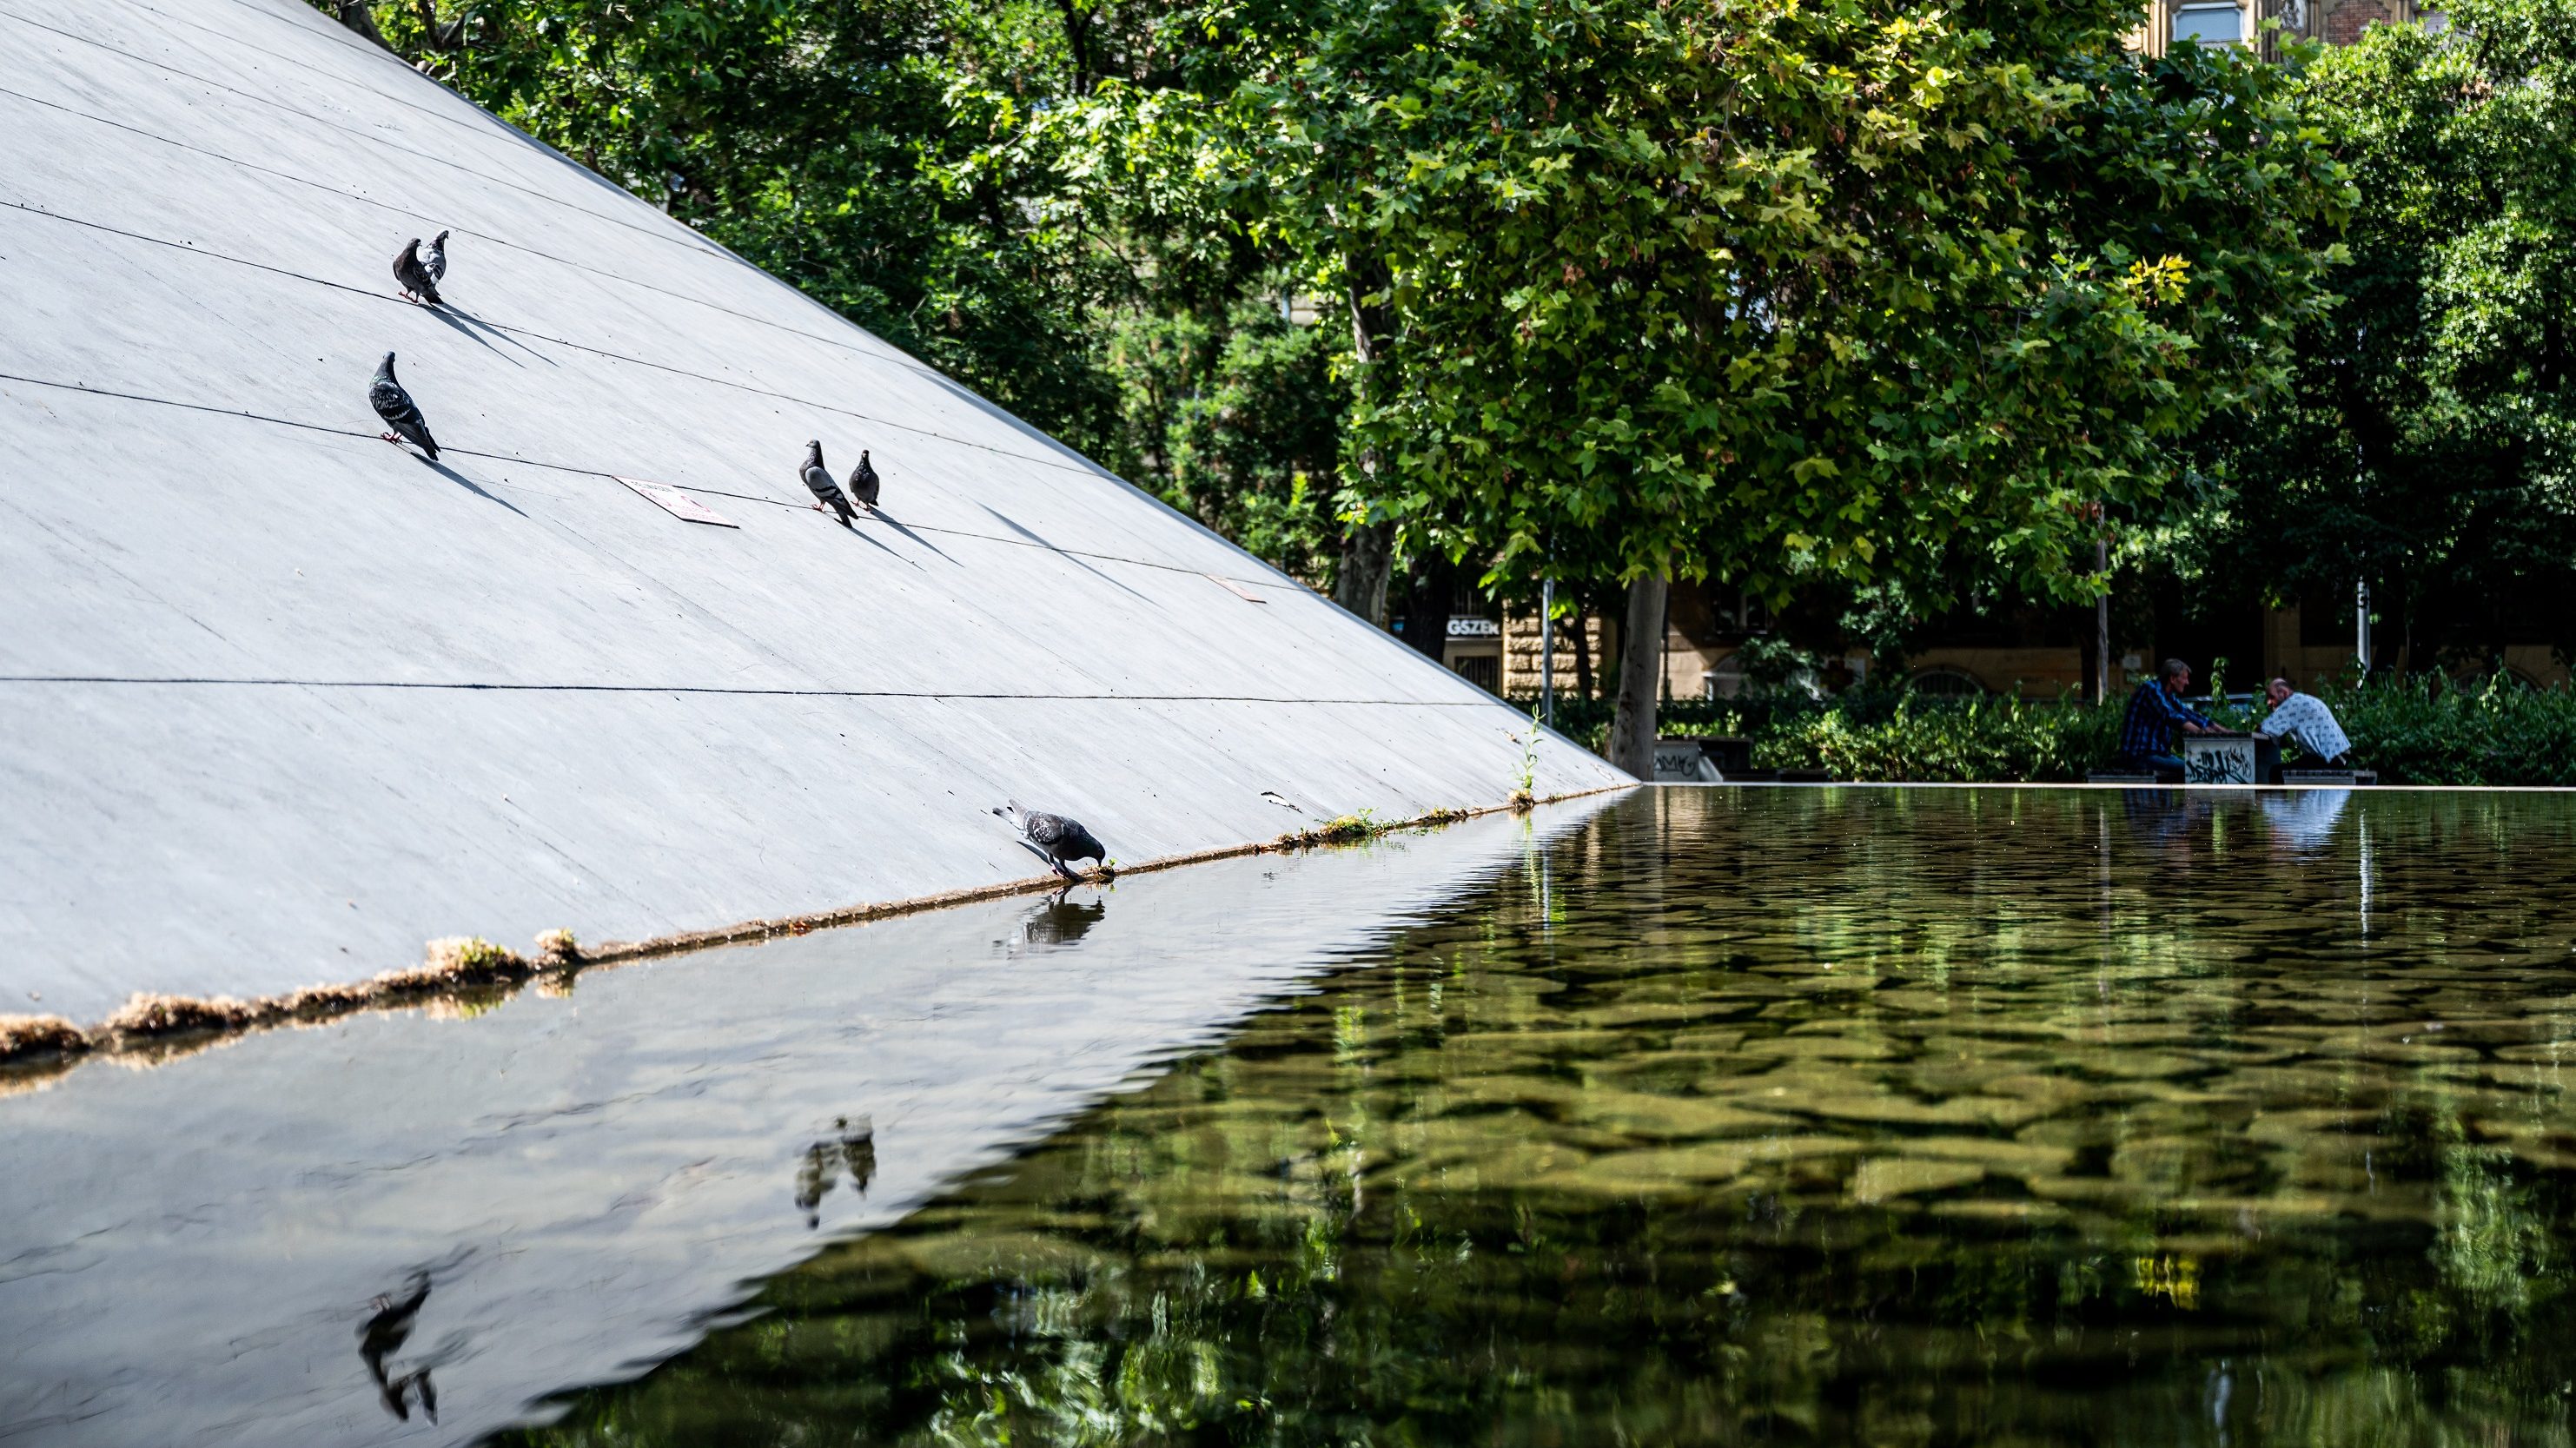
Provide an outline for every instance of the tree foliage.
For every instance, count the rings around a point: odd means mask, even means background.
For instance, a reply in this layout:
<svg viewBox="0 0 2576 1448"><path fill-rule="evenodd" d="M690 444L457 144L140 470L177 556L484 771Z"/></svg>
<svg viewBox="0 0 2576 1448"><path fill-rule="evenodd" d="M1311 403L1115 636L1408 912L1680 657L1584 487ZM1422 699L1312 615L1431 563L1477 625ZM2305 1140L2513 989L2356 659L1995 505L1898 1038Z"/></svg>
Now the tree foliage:
<svg viewBox="0 0 2576 1448"><path fill-rule="evenodd" d="M2294 383L2279 406L2213 433L2214 473L2228 484L2185 537L2185 566L2200 569L2215 592L2284 602L2302 593L2349 597L2355 579L2369 580L2423 667L2438 651L2483 655L2510 639L2576 647L2576 249L2576 5L2566 0L2460 0L2445 31L2374 26L2354 46L2308 58L2298 100L2360 186L2338 308L2307 320L2298 337Z"/></svg>
<svg viewBox="0 0 2576 1448"><path fill-rule="evenodd" d="M2146 62L2117 49L2127 7L2082 4L2040 24L1859 0L1676 7L1633 0L1356 1L1329 7L1304 52L1248 89L1269 124L1268 175L1329 254L1378 258L1401 328L1393 381L1354 420L1390 454L1374 499L1414 540L1493 560L1494 577L1712 575L1775 597L1814 579L1901 580L1937 603L1965 576L2006 574L2043 593L2084 589L2070 563L2093 501L2160 507L2169 443L2209 414L2277 384L2290 328L2318 305L2324 258L2299 227L2339 216L2346 188L2265 67L2197 49Z"/></svg>

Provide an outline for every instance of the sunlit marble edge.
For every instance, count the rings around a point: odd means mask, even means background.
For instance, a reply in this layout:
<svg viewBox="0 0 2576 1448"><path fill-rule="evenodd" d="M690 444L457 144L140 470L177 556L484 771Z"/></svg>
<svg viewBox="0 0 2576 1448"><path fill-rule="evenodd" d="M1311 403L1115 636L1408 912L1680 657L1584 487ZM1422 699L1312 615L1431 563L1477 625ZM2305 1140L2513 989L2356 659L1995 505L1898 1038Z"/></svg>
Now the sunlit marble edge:
<svg viewBox="0 0 2576 1448"><path fill-rule="evenodd" d="M108 1059L143 1067L185 1057L255 1032L322 1025L362 1011L405 1010L513 994L547 975L557 979L624 964L1045 892L1066 882L1048 873L895 901L861 903L817 912L753 919L711 929L584 947L576 958L557 967L521 961L504 982L456 975L424 984L424 969L391 972L353 985L325 984L252 1000L140 995L120 1014L86 1028L54 1016L0 1016L0 1097L42 1085L82 1064ZM1293 832L1278 837L1119 865L1098 878L1105 881L1275 851L1347 848L1351 845L1300 841ZM1557 794L1530 802L1452 810L1372 827L1370 838L1433 829L1486 815L1523 812L1638 787L1633 783Z"/></svg>

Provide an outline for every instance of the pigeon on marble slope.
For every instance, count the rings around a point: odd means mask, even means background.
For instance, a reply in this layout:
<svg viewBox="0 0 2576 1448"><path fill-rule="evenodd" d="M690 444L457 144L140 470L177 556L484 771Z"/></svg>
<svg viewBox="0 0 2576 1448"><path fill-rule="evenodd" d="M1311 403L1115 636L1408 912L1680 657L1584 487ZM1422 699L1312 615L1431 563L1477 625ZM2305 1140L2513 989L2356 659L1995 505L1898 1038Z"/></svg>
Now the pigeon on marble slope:
<svg viewBox="0 0 2576 1448"><path fill-rule="evenodd" d="M1072 860L1087 859L1105 863L1105 848L1080 822L1060 815L1024 810L1013 801L990 811L1020 830L1030 842L1045 852L1056 873L1069 879L1076 878L1065 862Z"/></svg>
<svg viewBox="0 0 2576 1448"><path fill-rule="evenodd" d="M428 430L422 412L395 377L395 352L385 354L369 388L369 400L375 411L393 431L383 434L386 441L397 443L408 441L419 447L434 462L440 450Z"/></svg>
<svg viewBox="0 0 2576 1448"><path fill-rule="evenodd" d="M420 239L412 238L394 260L393 275L405 295L434 306L441 303L435 280L419 256Z"/></svg>
<svg viewBox="0 0 2576 1448"><path fill-rule="evenodd" d="M816 498L818 511L828 506L845 526L851 524L853 512L849 502L824 465L819 440L809 441L809 449L799 472L803 481Z"/></svg>
<svg viewBox="0 0 2576 1448"><path fill-rule="evenodd" d="M429 243L422 259L427 275L433 283L442 281L447 267L445 241L450 234L449 230L441 230Z"/></svg>
<svg viewBox="0 0 2576 1448"><path fill-rule="evenodd" d="M849 492L854 501L872 512L876 510L881 490L880 478L872 466L868 451L863 449L861 458L849 480Z"/></svg>

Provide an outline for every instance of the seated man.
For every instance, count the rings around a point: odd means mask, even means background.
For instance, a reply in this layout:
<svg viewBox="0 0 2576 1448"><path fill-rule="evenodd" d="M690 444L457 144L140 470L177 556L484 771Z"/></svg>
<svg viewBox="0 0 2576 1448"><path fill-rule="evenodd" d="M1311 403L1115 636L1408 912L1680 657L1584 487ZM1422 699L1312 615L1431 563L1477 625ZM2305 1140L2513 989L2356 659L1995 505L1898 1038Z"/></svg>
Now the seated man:
<svg viewBox="0 0 2576 1448"><path fill-rule="evenodd" d="M2355 767L2349 758L2350 742L2329 707L2316 697L2297 690L2285 673L2272 678L2266 686L2272 710L2256 729L2257 737L2290 740L2306 757L2296 767L2346 769Z"/></svg>
<svg viewBox="0 0 2576 1448"><path fill-rule="evenodd" d="M2158 678L2141 684L2134 692L2122 725L2119 761L2135 769L2179 776L2184 767L2178 752L2178 733L2201 734L2221 731L2215 721L2182 703L2181 695L2190 683L2191 669L2180 659L2165 659Z"/></svg>

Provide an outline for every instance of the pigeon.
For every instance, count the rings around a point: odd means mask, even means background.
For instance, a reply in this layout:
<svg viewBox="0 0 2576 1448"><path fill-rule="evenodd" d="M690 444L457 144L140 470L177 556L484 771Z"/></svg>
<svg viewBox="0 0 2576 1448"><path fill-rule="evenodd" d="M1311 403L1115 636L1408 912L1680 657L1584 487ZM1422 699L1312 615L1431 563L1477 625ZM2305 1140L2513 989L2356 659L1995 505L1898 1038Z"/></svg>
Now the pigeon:
<svg viewBox="0 0 2576 1448"><path fill-rule="evenodd" d="M430 280L434 283L443 280L447 265L445 242L451 232L442 229L429 243L427 252L422 257L423 265Z"/></svg>
<svg viewBox="0 0 2576 1448"><path fill-rule="evenodd" d="M881 489L880 480L869 459L869 452L863 448L861 460L849 478L849 494L855 502L875 513Z"/></svg>
<svg viewBox="0 0 2576 1448"><path fill-rule="evenodd" d="M442 303L436 287L436 277L424 264L419 254L420 238L412 238L393 262L393 275L406 296L433 306Z"/></svg>
<svg viewBox="0 0 2576 1448"><path fill-rule="evenodd" d="M853 512L849 502L824 466L819 440L809 441L809 449L800 470L804 482L817 499L816 509L821 512L827 505L845 526L851 524Z"/></svg>
<svg viewBox="0 0 2576 1448"><path fill-rule="evenodd" d="M1106 864L1105 848L1080 822L1053 813L1025 811L1013 801L989 811L1020 830L1029 841L1045 853L1056 873L1068 879L1077 878L1066 865L1067 861L1085 858Z"/></svg>
<svg viewBox="0 0 2576 1448"><path fill-rule="evenodd" d="M389 351L384 357L369 388L369 399L375 411L393 430L382 435L386 441L396 443L408 441L421 448L428 458L435 461L440 451L427 428L423 414L394 375L395 353Z"/></svg>

